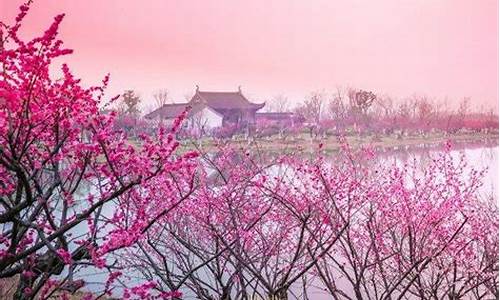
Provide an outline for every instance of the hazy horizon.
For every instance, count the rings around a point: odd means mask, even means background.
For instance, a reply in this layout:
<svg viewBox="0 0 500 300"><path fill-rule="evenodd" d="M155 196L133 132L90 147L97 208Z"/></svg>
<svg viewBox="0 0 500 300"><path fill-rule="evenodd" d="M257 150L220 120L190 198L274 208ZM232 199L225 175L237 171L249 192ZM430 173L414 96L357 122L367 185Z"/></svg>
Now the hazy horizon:
<svg viewBox="0 0 500 300"><path fill-rule="evenodd" d="M198 84L201 90L235 91L239 85L250 99L257 102L269 101L274 95L283 94L293 102L300 101L311 92L318 90L333 91L338 87L354 87L401 99L415 94L424 95L441 102L446 97L452 106L465 97L470 97L472 106L476 108L482 105L498 109L498 1L403 1L387 0L374 2L360 1L345 2L316 0L309 2L279 0L269 3L265 1L244 2L240 1L148 1L144 3L133 1L92 1L83 2L69 1L35 1L21 31L22 36L30 37L43 33L57 13L67 13L59 31L66 45L76 51L66 59L76 74L86 84L97 84L107 72L111 73L111 83L107 93L110 97L128 89L136 90L145 102L152 102L152 94L158 89L169 89L173 102L183 102L186 94L192 94ZM8 24L12 22L22 1L0 1L0 18Z"/></svg>

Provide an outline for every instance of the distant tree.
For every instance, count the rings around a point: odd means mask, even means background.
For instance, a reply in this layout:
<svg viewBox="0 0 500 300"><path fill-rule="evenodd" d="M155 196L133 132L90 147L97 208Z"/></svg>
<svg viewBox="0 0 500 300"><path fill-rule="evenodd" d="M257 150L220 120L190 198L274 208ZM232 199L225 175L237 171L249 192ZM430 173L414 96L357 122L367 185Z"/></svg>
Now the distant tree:
<svg viewBox="0 0 500 300"><path fill-rule="evenodd" d="M360 130L363 129L363 131L371 127L372 124L369 121L368 111L377 98L373 92L361 90L351 89L347 92L349 103L350 115L357 128Z"/></svg>
<svg viewBox="0 0 500 300"><path fill-rule="evenodd" d="M295 110L302 115L309 123L318 124L320 120L322 112L324 99L324 95L319 92L313 92L304 102L304 103Z"/></svg>
<svg viewBox="0 0 500 300"><path fill-rule="evenodd" d="M303 104L296 108L295 112L305 118L307 124L305 124L309 131L311 138L313 137L313 133L316 137L319 133L321 114L322 114L324 98L324 94L317 92L313 92L304 102Z"/></svg>
<svg viewBox="0 0 500 300"><path fill-rule="evenodd" d="M290 109L290 103L288 99L285 95L280 94L275 96L266 104L266 110L269 112L288 112Z"/></svg>
<svg viewBox="0 0 500 300"><path fill-rule="evenodd" d="M202 112L198 112L189 117L189 121L191 129L190 134L192 138L199 139L199 142L201 142L201 137L209 133L208 130L213 128L209 128L208 119Z"/></svg>
<svg viewBox="0 0 500 300"><path fill-rule="evenodd" d="M456 110L450 111L449 110L443 111L435 107L435 119L441 119L446 118L446 127L442 129L448 132L455 132L460 129L464 128L466 121L468 118L470 113L469 108L469 98L463 98L459 104L458 108ZM440 122L443 123L445 122Z"/></svg>
<svg viewBox="0 0 500 300"><path fill-rule="evenodd" d="M398 117L407 119L411 117L412 117L411 111L411 107L409 102L408 101L404 101L398 105L397 112Z"/></svg>
<svg viewBox="0 0 500 300"><path fill-rule="evenodd" d="M329 117L334 120L343 120L346 118L347 108L343 100L343 97L339 89L336 94L332 95L328 102L328 106L327 108Z"/></svg>
<svg viewBox="0 0 500 300"><path fill-rule="evenodd" d="M364 115L366 114L368 110L372 105L377 98L377 97L372 91L356 90L353 89L348 92L349 101L350 101L351 108L359 112Z"/></svg>
<svg viewBox="0 0 500 300"><path fill-rule="evenodd" d="M393 132L396 127L397 119L397 109L394 104L393 98L387 95L379 96L375 101L372 109L370 113L371 117L371 126L377 134L382 133L388 134Z"/></svg>
<svg viewBox="0 0 500 300"><path fill-rule="evenodd" d="M127 90L123 93L122 98L122 102L124 106L124 113L129 114L136 115L140 113L139 105L141 101L140 97L137 95L135 91L131 90Z"/></svg>
<svg viewBox="0 0 500 300"><path fill-rule="evenodd" d="M162 89L157 91L153 94L153 98L155 99L155 109L159 108L170 102L169 91L166 89Z"/></svg>
<svg viewBox="0 0 500 300"><path fill-rule="evenodd" d="M378 110L376 114L377 116L382 117L390 117L394 115L394 103L393 99L389 96L385 96L383 97L378 97L375 101L375 109Z"/></svg>
<svg viewBox="0 0 500 300"><path fill-rule="evenodd" d="M462 117L464 117L469 113L470 107L469 109L470 98L466 97L460 102L459 107L457 111L457 114Z"/></svg>
<svg viewBox="0 0 500 300"><path fill-rule="evenodd" d="M432 104L429 100L425 98L421 98L419 102L418 103L417 108L418 118L421 120L425 120L429 119L430 115L433 113L434 109L433 105Z"/></svg>
<svg viewBox="0 0 500 300"><path fill-rule="evenodd" d="M422 130L429 130L431 126L431 122L432 122L435 109L432 103L425 97L422 97L418 100L417 105L417 111L419 126Z"/></svg>

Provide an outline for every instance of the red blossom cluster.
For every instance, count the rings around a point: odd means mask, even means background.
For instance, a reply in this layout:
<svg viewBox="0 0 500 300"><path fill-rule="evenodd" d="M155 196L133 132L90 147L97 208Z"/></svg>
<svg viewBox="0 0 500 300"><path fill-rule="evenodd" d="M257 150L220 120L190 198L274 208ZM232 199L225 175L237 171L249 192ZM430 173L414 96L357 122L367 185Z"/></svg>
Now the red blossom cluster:
<svg viewBox="0 0 500 300"><path fill-rule="evenodd" d="M43 35L26 42L17 35L29 6L22 5L14 26L1 25L0 59L2 69L0 76L0 218L0 279L20 275L15 297L19 299L32 299L37 294L47 298L57 290L74 291L82 286L78 270L91 266L112 272L111 254L120 249L132 246L155 222L159 221L184 200L192 185L196 153L176 154L179 143L175 139L176 132L185 115L180 116L171 131L161 130L155 138L141 137L142 148L137 149L122 132L115 130L114 114L106 115L100 113L104 91L110 76L105 77L101 85L84 88L66 64L62 64L60 76L51 73L55 64L71 53L56 36L64 15L58 15ZM138 298L143 295L137 290Z"/></svg>
<svg viewBox="0 0 500 300"><path fill-rule="evenodd" d="M181 290L200 299L243 299L255 297L281 299L297 294L297 286L304 286L303 294L314 293L314 284L336 298L367 299L383 299L414 296L426 299L451 295L457 298L498 295L498 217L494 202L481 200L478 192L484 172L471 169L463 157L453 158L448 144L423 169L419 161L391 164L378 160L375 152L369 149L353 151L344 142L342 151L332 156L316 153L317 157L311 160L294 154L273 157L268 154L222 146L215 151L201 155L196 189L188 200L170 215L169 222L155 224L152 230L122 256L123 268L133 268L148 280L156 280L159 290Z"/></svg>

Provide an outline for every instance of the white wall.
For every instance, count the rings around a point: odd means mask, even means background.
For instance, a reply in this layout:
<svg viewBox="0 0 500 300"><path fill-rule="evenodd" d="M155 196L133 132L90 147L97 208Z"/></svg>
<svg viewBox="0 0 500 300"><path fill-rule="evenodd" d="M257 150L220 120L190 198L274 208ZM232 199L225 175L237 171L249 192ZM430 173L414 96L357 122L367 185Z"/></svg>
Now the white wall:
<svg viewBox="0 0 500 300"><path fill-rule="evenodd" d="M206 131L203 133L207 133L211 130L222 126L223 116L219 114L210 108L205 106L203 109L195 114L189 118L189 125L191 128Z"/></svg>

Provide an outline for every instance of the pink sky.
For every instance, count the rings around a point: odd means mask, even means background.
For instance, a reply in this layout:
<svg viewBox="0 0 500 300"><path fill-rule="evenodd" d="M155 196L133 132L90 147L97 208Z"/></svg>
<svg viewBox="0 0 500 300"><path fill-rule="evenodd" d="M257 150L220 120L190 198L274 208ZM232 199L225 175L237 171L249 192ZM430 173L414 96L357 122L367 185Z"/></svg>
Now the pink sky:
<svg viewBox="0 0 500 300"><path fill-rule="evenodd" d="M42 32L50 23L55 14L65 12L66 16L60 32L67 46L75 50L75 54L66 59L76 74L89 84L99 81L108 71L112 74L109 94L116 94L125 89L136 89L147 102L156 89L168 88L176 102L184 100L184 95L193 92L196 83L204 90L236 90L240 84L244 92L256 101L264 101L277 94L284 94L294 101L301 100L312 90L351 86L401 98L417 93L440 99L447 97L452 101L470 96L476 106L484 104L496 107L498 103L498 4L496 0L422 0L334 1L330 0L296 1L291 0L217 1L206 0L158 1L49 1L35 1L22 33L29 37ZM0 5L0 19L11 23L21 2L1 0Z"/></svg>

